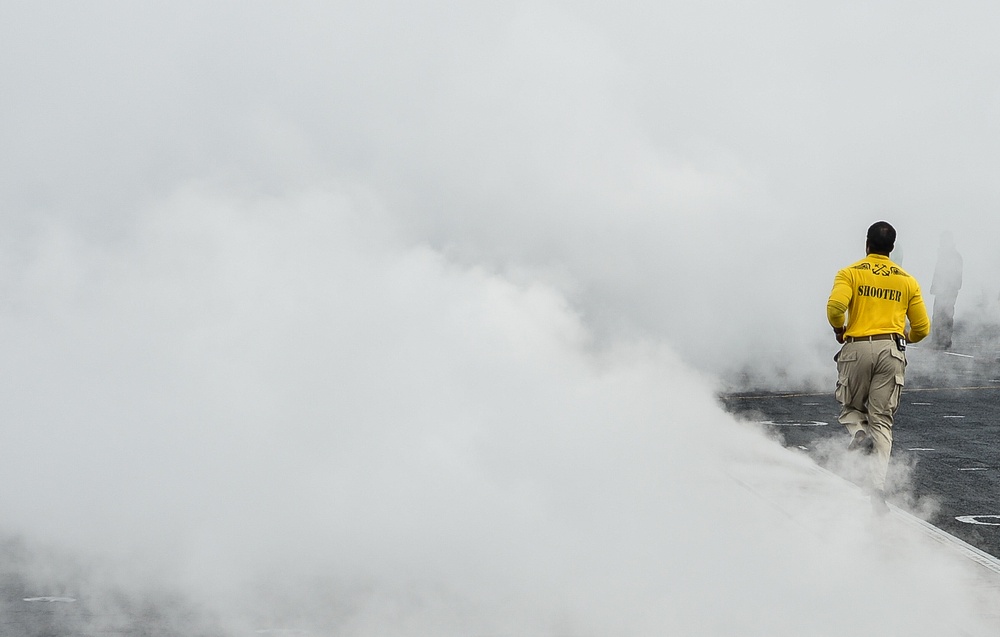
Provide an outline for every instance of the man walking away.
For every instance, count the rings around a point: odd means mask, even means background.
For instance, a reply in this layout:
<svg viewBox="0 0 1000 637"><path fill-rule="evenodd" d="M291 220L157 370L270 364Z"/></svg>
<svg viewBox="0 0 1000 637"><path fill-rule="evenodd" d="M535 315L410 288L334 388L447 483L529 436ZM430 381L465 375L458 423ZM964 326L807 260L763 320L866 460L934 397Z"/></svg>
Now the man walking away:
<svg viewBox="0 0 1000 637"><path fill-rule="evenodd" d="M962 281L963 260L955 246L952 234L946 231L941 234L938 256L930 291L934 296L933 311L934 335L932 342L934 347L940 349L949 349L952 345L955 306Z"/></svg>
<svg viewBox="0 0 1000 637"><path fill-rule="evenodd" d="M842 407L839 419L853 437L848 449L871 454L870 477L873 509L880 514L889 511L885 501L885 482L892 445L892 426L904 380L906 362L905 343L920 341L930 333L930 323L918 282L889 259L896 237L895 229L886 221L878 221L867 230L865 258L838 271L827 305L828 320L842 348L836 357L838 368L836 396Z"/></svg>

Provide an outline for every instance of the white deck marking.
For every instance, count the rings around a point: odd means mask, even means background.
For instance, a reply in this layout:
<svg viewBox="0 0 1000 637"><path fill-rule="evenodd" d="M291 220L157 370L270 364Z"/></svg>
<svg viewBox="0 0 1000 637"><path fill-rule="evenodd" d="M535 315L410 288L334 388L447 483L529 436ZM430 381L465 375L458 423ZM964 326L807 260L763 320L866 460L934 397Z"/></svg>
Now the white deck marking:
<svg viewBox="0 0 1000 637"><path fill-rule="evenodd" d="M944 415L943 418L951 418L956 419L965 418L965 416L963 415Z"/></svg>
<svg viewBox="0 0 1000 637"><path fill-rule="evenodd" d="M945 354L958 357L969 358L974 358L974 356L970 355L962 354L951 352L944 352Z"/></svg>
<svg viewBox="0 0 1000 637"><path fill-rule="evenodd" d="M927 406L933 405L931 404L933 403L926 402L913 402L912 405Z"/></svg>
<svg viewBox="0 0 1000 637"><path fill-rule="evenodd" d="M76 598L66 597L42 596L38 597L31 597L23 598L23 601L28 602L62 603L71 603L76 602Z"/></svg>
<svg viewBox="0 0 1000 637"><path fill-rule="evenodd" d="M970 515L968 516L958 516L954 519L958 521L969 524L983 525L996 526L1000 526L1000 515ZM980 518L986 518L996 520L988 522L980 520Z"/></svg>
<svg viewBox="0 0 1000 637"><path fill-rule="evenodd" d="M935 449L933 448L908 448L907 451L935 451Z"/></svg>
<svg viewBox="0 0 1000 637"><path fill-rule="evenodd" d="M990 469L987 467L968 467L966 468L960 468L957 470L962 471L986 471Z"/></svg>
<svg viewBox="0 0 1000 637"><path fill-rule="evenodd" d="M816 427L829 425L829 423L821 421L809 421L805 422L787 421L764 420L762 421L757 421L761 424L776 426L803 427Z"/></svg>

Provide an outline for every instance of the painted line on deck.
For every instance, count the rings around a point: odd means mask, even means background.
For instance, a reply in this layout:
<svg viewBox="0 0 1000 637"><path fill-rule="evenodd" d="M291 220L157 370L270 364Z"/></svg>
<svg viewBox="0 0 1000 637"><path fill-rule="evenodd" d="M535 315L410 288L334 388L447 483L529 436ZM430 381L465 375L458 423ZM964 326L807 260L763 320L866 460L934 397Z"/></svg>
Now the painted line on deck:
<svg viewBox="0 0 1000 637"><path fill-rule="evenodd" d="M930 538L954 550L994 573L1000 576L1000 561L994 556L970 544L917 517L890 504L891 512L907 524L923 531Z"/></svg>
<svg viewBox="0 0 1000 637"><path fill-rule="evenodd" d="M1000 577L1000 559L972 545L891 503L887 503L890 515L905 525L921 533L929 539L988 570L995 576ZM726 471L730 478L756 496L766 502L813 534L817 532L797 521L795 514L787 509L746 480L731 472ZM862 488L837 474L813 462L808 465L809 470L819 473L834 481L839 482L860 495L865 492ZM992 525L1000 526L1000 515L980 515L978 516L964 516L955 519L971 524ZM997 522L982 522L981 518L994 519Z"/></svg>
<svg viewBox="0 0 1000 637"><path fill-rule="evenodd" d="M887 503L890 510L890 514L908 526L924 533L927 537L960 554L990 571L996 575L1000 576L1000 559L978 548L902 509L891 503ZM863 490L861 488L831 471L816 464L814 468L823 473L847 483L859 491ZM991 517L1000 520L1000 516L969 516L978 518Z"/></svg>
<svg viewBox="0 0 1000 637"><path fill-rule="evenodd" d="M721 400L758 400L824 396L833 397L833 389L820 392L771 393L727 394L718 395ZM987 390L996 391L1000 390L1000 385L990 386L966 386L946 387L904 388L901 393L935 392L944 391L974 391ZM1000 378L996 381L989 381L1000 383Z"/></svg>
<svg viewBox="0 0 1000 637"><path fill-rule="evenodd" d="M966 386L946 387L907 388L902 389L902 393L928 392L945 391L962 391L985 390L991 390L995 391L1000 389L998 386Z"/></svg>
<svg viewBox="0 0 1000 637"><path fill-rule="evenodd" d="M833 390L818 392L792 393L783 393L761 394L757 393L745 394L737 394L721 395L722 400L756 400L778 398L813 397L820 396L833 396ZM995 386L994 389L1000 389Z"/></svg>

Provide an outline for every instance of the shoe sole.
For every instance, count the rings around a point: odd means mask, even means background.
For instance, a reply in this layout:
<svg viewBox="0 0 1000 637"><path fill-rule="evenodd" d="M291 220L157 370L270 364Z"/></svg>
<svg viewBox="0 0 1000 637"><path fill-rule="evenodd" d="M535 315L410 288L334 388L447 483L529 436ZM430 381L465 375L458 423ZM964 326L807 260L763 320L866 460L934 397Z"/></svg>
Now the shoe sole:
<svg viewBox="0 0 1000 637"><path fill-rule="evenodd" d="M856 451L868 446L870 442L868 435L859 430L852 439L848 447L848 451Z"/></svg>

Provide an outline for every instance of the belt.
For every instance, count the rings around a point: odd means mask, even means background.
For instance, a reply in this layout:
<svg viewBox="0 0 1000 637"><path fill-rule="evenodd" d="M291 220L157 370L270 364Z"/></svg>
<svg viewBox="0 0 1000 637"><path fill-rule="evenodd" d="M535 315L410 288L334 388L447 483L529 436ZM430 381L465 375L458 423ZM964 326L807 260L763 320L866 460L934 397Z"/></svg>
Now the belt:
<svg viewBox="0 0 1000 637"><path fill-rule="evenodd" d="M900 335L887 333L860 337L855 337L849 336L844 339L848 342L868 341L887 340L892 340L898 337Z"/></svg>

